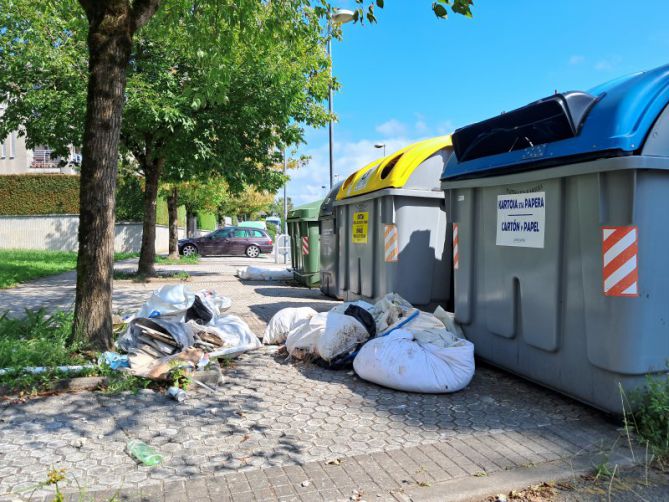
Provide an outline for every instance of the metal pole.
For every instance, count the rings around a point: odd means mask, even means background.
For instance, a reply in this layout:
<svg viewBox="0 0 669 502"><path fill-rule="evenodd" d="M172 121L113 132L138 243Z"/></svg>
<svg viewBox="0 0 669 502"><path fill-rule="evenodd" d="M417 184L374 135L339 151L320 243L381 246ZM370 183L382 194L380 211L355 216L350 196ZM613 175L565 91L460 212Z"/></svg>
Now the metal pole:
<svg viewBox="0 0 669 502"><path fill-rule="evenodd" d="M284 181L283 192L283 233L287 235L287 211L288 213L287 206L287 183L288 182ZM284 159L283 172L284 177L286 176L287 164L287 153L285 147L283 154Z"/></svg>
<svg viewBox="0 0 669 502"><path fill-rule="evenodd" d="M330 73L329 96L328 100L330 117L329 126L329 186L331 191L333 184L334 158L333 154L333 123L332 119L333 109L333 91L331 83L333 74L332 69L332 46L331 42L332 34L332 28L329 20L328 22L328 30L327 51L330 61Z"/></svg>

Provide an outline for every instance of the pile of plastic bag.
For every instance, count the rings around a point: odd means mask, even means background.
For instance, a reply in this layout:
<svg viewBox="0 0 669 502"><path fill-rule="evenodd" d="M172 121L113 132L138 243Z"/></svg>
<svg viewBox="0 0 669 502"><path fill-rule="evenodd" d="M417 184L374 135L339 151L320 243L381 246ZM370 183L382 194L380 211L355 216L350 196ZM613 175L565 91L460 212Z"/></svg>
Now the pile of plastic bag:
<svg viewBox="0 0 669 502"><path fill-rule="evenodd" d="M156 379L166 379L170 371L177 367L195 368L205 366L211 358L236 355L260 347L261 343L245 322L237 316L223 313L233 305L229 298L220 296L213 291L204 290L196 293L183 285L168 285L156 290L136 314L126 319L127 328L117 342L117 347L128 355L129 371L136 375Z"/></svg>
<svg viewBox="0 0 669 502"><path fill-rule="evenodd" d="M293 278L293 274L290 270L284 269L277 270L275 269L270 269L250 266L248 267L244 267L237 269L236 274L240 279L245 280L272 281L281 281L290 280Z"/></svg>
<svg viewBox="0 0 669 502"><path fill-rule="evenodd" d="M301 360L309 359L327 367L335 369L351 365L360 378L397 390L428 393L456 392L466 387L473 377L475 369L473 344L464 338L461 330L455 323L452 315L438 307L434 314L418 311L397 294L392 293L385 296L374 305L361 301L339 305L329 312L319 313L308 307L283 309L274 316L268 325L263 338L265 344L284 344L291 357Z"/></svg>

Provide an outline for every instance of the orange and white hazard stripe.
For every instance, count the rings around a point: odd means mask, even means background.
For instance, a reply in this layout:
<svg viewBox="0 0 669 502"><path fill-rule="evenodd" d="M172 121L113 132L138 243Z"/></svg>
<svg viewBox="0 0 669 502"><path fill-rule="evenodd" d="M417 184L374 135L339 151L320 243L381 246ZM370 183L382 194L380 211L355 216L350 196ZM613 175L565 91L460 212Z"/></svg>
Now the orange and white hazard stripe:
<svg viewBox="0 0 669 502"><path fill-rule="evenodd" d="M307 255L309 255L309 241L307 236L303 236L302 239L302 254L306 256Z"/></svg>
<svg viewBox="0 0 669 502"><path fill-rule="evenodd" d="M602 247L603 263L603 291L605 296L632 297L639 297L638 276L638 226L620 226L618 227L602 227L602 234L603 243Z"/></svg>
<svg viewBox="0 0 669 502"><path fill-rule="evenodd" d="M384 225L384 233L385 255L385 262L397 262L399 253L398 232L397 226L392 224Z"/></svg>
<svg viewBox="0 0 669 502"><path fill-rule="evenodd" d="M453 227L453 267L455 270L459 269L459 252L458 224L454 222Z"/></svg>

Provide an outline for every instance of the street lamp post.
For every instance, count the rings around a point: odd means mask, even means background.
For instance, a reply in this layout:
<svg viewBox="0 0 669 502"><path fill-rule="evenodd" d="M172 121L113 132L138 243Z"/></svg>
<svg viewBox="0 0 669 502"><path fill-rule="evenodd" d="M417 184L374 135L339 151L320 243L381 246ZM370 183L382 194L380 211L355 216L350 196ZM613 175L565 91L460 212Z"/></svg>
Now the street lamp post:
<svg viewBox="0 0 669 502"><path fill-rule="evenodd" d="M345 9L335 9L328 23L327 52L330 62L330 80L332 80L333 73L332 70L332 45L331 41L332 37L332 25L335 24L339 25L347 23L354 19L354 15L353 11ZM333 112L333 91L331 83L329 87L328 105L330 117L329 126L329 185L332 190L333 182L334 163L333 142L333 122L332 118Z"/></svg>
<svg viewBox="0 0 669 502"><path fill-rule="evenodd" d="M283 233L287 235L287 211L288 213L287 206L287 183L288 182L284 181L283 193ZM286 173L287 169L287 151L284 147L283 158L283 170L284 180L285 180Z"/></svg>
<svg viewBox="0 0 669 502"><path fill-rule="evenodd" d="M383 155L385 158L386 154L386 144L384 143L379 143L374 145L374 147L378 149L383 148Z"/></svg>

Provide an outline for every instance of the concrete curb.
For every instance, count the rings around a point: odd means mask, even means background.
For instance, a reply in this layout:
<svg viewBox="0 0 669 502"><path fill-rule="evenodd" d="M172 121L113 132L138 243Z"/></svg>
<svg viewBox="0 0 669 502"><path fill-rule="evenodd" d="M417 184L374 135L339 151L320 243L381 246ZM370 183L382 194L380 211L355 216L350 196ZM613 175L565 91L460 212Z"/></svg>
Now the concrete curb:
<svg viewBox="0 0 669 502"><path fill-rule="evenodd" d="M596 465L605 460L606 456L599 454L580 455L568 460L559 460L525 468L519 468L497 472L481 477L469 477L456 479L428 487L420 487L414 486L392 494L400 502L479 502L488 497L500 494L507 494L513 490L520 490L539 483L550 481L568 481L585 474L592 473ZM619 449L612 454L608 455L608 464L629 467L637 464L627 451Z"/></svg>

